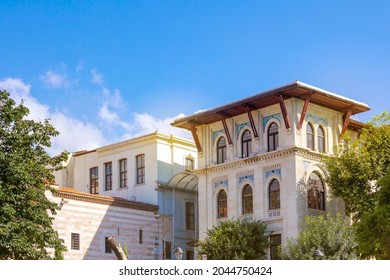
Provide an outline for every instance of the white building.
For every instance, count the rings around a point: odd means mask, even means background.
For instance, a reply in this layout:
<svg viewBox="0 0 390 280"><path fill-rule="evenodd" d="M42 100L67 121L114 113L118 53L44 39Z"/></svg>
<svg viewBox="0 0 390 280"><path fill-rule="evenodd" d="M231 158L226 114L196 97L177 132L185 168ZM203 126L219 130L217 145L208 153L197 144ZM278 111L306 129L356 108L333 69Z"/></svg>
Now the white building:
<svg viewBox="0 0 390 280"><path fill-rule="evenodd" d="M267 222L271 245L269 255L271 259L276 258L276 246L285 243L287 238L297 237L300 224L307 214L316 215L328 213L344 212L344 205L342 201L333 198L329 189L323 181L324 174L319 163L322 154L332 154L333 148L340 140L340 136L348 130L355 134L364 124L350 119L351 115L370 110L367 105L300 82L294 83L268 91L213 109L176 120L171 124L191 131L198 150L198 169L194 171L198 178L199 218L199 238L204 239L206 231L225 219L238 218L261 220Z"/></svg>
<svg viewBox="0 0 390 280"><path fill-rule="evenodd" d="M54 194L48 193L48 198L54 202L61 206L61 208L54 217L53 226L57 231L60 238L64 240L64 244L68 250L64 253L64 259L79 260L98 260L111 259L115 261L116 257L107 243L107 238L112 237L120 244L123 249L127 248L128 259L145 260L161 259L160 241L162 234L159 224L159 220L155 214L158 210L158 206L151 204L119 198L86 193L69 188L60 188Z"/></svg>
<svg viewBox="0 0 390 280"><path fill-rule="evenodd" d="M196 166L197 151L195 145L192 141L157 132L143 136L98 148L94 150L73 153L65 169L55 174L57 184L61 187L67 187L82 193L88 193L93 196L122 198L130 201L147 203L158 206L154 220L159 227L159 238L155 241L158 245L156 255L157 259L173 259L173 250L179 245L184 251L184 259L194 259L194 243L197 238L197 184L196 177L190 173ZM127 218L132 219L132 215Z"/></svg>

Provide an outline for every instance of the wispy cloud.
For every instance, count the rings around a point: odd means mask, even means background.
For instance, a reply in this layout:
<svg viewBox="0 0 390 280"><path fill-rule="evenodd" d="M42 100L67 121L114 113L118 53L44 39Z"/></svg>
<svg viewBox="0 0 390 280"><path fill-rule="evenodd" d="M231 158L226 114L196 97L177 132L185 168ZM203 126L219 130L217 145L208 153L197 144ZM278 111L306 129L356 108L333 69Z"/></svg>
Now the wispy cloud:
<svg viewBox="0 0 390 280"><path fill-rule="evenodd" d="M46 73L40 76L40 80L47 86L51 88L58 88L67 84L66 77L66 75L53 72L54 71L47 71Z"/></svg>
<svg viewBox="0 0 390 280"><path fill-rule="evenodd" d="M98 73L96 69L93 69L91 72L92 76L91 81L93 84L103 85L103 75L99 73Z"/></svg>

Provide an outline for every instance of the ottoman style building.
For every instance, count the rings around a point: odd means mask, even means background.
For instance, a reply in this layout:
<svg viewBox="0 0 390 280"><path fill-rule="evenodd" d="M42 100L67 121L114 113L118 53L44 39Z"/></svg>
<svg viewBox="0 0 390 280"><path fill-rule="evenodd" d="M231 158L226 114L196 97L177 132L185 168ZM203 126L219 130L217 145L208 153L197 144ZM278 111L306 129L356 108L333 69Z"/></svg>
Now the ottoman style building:
<svg viewBox="0 0 390 280"><path fill-rule="evenodd" d="M334 146L339 143L341 135L348 131L353 135L357 135L364 124L351 119L352 115L370 110L367 105L298 81L293 83L209 110L176 120L171 125L190 130L198 151L198 168L193 172L198 178L199 238L204 239L206 231L226 219L236 218L260 220L267 222L271 245L269 253L269 259L277 259L276 246L285 243L287 238L295 238L298 234L300 224L306 215L319 215L330 213L344 212L344 205L342 201L334 198L323 180L324 174L320 164L321 154L332 154Z"/></svg>

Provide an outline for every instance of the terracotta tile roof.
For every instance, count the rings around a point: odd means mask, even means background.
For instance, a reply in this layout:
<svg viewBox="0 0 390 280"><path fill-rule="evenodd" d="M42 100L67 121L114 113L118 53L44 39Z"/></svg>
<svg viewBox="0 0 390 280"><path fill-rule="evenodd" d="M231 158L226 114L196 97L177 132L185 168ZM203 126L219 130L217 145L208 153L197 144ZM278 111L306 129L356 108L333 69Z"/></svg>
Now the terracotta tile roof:
<svg viewBox="0 0 390 280"><path fill-rule="evenodd" d="M121 207L134 209L155 212L158 210L158 206L153 204L138 201L134 201L118 197L106 196L101 195L97 194L91 194L79 191L72 188L68 188L64 187L64 188L55 189L53 195L56 197L60 197L66 199L70 199L87 202L100 204Z"/></svg>

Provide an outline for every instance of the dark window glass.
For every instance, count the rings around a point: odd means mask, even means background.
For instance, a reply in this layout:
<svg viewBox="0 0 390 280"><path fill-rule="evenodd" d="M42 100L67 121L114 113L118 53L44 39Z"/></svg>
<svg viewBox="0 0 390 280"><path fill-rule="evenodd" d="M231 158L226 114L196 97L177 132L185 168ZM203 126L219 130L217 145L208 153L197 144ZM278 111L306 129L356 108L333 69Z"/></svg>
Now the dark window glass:
<svg viewBox="0 0 390 280"><path fill-rule="evenodd" d="M242 138L242 158L249 157L252 152L252 139L251 132L248 130L247 130L243 133Z"/></svg>
<svg viewBox="0 0 390 280"><path fill-rule="evenodd" d="M136 163L137 181L136 179L137 184L140 184L145 183L145 155L143 154L136 156Z"/></svg>
<svg viewBox="0 0 390 280"><path fill-rule="evenodd" d="M195 214L194 203L192 202L186 202L186 229L189 230L194 230Z"/></svg>
<svg viewBox="0 0 390 280"><path fill-rule="evenodd" d="M226 139L223 137L221 137L218 142L217 145L217 163L224 163L226 160Z"/></svg>
<svg viewBox="0 0 390 280"><path fill-rule="evenodd" d="M112 163L110 162L106 163L105 164L105 191L112 190Z"/></svg>
<svg viewBox="0 0 390 280"><path fill-rule="evenodd" d="M80 250L80 234L78 233L71 233L71 249L76 250Z"/></svg>
<svg viewBox="0 0 390 280"><path fill-rule="evenodd" d="M98 194L98 167L94 167L90 169L90 193L93 194Z"/></svg>
<svg viewBox="0 0 390 280"><path fill-rule="evenodd" d="M308 208L320 210L325 210L325 195L324 186L322 181L319 175L313 172L309 177L308 186Z"/></svg>
<svg viewBox="0 0 390 280"><path fill-rule="evenodd" d="M190 250L187 250L186 253L186 259L189 260L194 260L194 251Z"/></svg>
<svg viewBox="0 0 390 280"><path fill-rule="evenodd" d="M164 248L164 255L165 259L172 259L172 243L168 241L165 241Z"/></svg>
<svg viewBox="0 0 390 280"><path fill-rule="evenodd" d="M272 151L276 150L279 145L278 129L278 125L274 122L269 126L268 131L268 151Z"/></svg>
<svg viewBox="0 0 390 280"><path fill-rule="evenodd" d="M222 190L221 190L218 195L218 218L226 218L227 216L227 196L226 191Z"/></svg>
<svg viewBox="0 0 390 280"><path fill-rule="evenodd" d="M252 188L250 185L246 185L243 189L242 194L242 204L243 214L248 214L253 213L253 195Z"/></svg>
<svg viewBox="0 0 390 280"><path fill-rule="evenodd" d="M324 131L322 127L318 127L317 132L318 151L322 153L326 152L325 151L325 138Z"/></svg>
<svg viewBox="0 0 390 280"><path fill-rule="evenodd" d="M314 134L312 125L309 122L306 127L306 136L307 148L314 150Z"/></svg>
<svg viewBox="0 0 390 280"><path fill-rule="evenodd" d="M270 184L269 187L269 208L270 210L275 209L279 209L280 207L280 185L278 180L274 179L273 179Z"/></svg>
<svg viewBox="0 0 390 280"><path fill-rule="evenodd" d="M123 159L119 161L119 166L120 188L128 187L127 186L127 159Z"/></svg>
<svg viewBox="0 0 390 280"><path fill-rule="evenodd" d="M277 248L281 245L281 235L279 234L275 235L271 235L270 238L270 259L273 260L279 260L280 258Z"/></svg>

